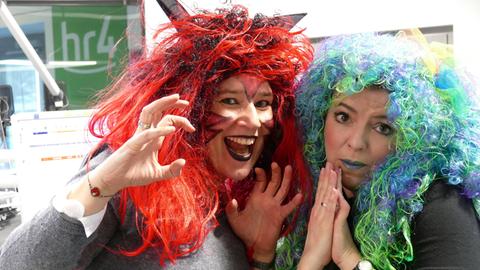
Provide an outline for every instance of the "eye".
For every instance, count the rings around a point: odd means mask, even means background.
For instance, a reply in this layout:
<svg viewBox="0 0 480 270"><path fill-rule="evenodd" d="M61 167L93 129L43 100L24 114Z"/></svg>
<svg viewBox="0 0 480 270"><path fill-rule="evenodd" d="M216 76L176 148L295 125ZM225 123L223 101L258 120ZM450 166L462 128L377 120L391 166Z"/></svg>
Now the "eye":
<svg viewBox="0 0 480 270"><path fill-rule="evenodd" d="M239 104L237 100L238 99L232 98L224 98L222 99L218 102L229 105L234 105Z"/></svg>
<svg viewBox="0 0 480 270"><path fill-rule="evenodd" d="M261 100L255 103L255 107L260 108L265 108L271 105L271 103L267 100Z"/></svg>
<svg viewBox="0 0 480 270"><path fill-rule="evenodd" d="M335 116L336 121L340 123L344 123L348 121L350 118L348 114L344 112L338 112L334 114Z"/></svg>
<svg viewBox="0 0 480 270"><path fill-rule="evenodd" d="M395 131L394 128L389 125L384 123L377 124L374 128L377 132L383 135L388 136L392 135L394 132Z"/></svg>

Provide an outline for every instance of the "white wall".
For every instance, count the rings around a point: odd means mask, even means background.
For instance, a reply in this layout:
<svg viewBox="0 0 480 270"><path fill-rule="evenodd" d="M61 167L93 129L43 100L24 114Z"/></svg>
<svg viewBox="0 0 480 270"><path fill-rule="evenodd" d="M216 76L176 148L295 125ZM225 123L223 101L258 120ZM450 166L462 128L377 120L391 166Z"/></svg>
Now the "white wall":
<svg viewBox="0 0 480 270"><path fill-rule="evenodd" d="M249 8L251 13L261 12L267 15L308 12L307 16L298 25L306 28L306 34L311 37L317 37L351 33L402 29L416 27L426 27L448 25L453 25L455 54L475 74L480 75L480 54L476 48L480 48L480 0L350 0L182 0L181 2L190 8L199 7L207 9L212 9L222 6L222 3L229 2L236 4L241 4ZM155 2L155 0L146 0Z"/></svg>

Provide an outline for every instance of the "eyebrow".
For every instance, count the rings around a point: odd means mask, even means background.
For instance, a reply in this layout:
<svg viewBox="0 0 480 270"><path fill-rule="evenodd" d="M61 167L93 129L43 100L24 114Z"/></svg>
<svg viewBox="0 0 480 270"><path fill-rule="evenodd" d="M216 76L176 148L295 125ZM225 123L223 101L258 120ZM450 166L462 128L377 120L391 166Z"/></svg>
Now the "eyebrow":
<svg viewBox="0 0 480 270"><path fill-rule="evenodd" d="M260 91L262 92L258 92L256 93L263 97L268 97L273 96L273 93L270 91Z"/></svg>
<svg viewBox="0 0 480 270"><path fill-rule="evenodd" d="M356 110L352 107L342 102L341 102L336 106L338 107L342 106L346 108L351 111L356 112L354 113L358 113L357 110Z"/></svg>
<svg viewBox="0 0 480 270"><path fill-rule="evenodd" d="M237 94L242 93L245 91L242 89L228 88L224 88L222 89L218 88L217 94Z"/></svg>
<svg viewBox="0 0 480 270"><path fill-rule="evenodd" d="M241 94L246 93L244 89L230 88L226 88L220 89L219 87L217 94ZM269 91L259 91L261 92L257 92L256 94L261 96L262 97L268 97L273 96L273 93Z"/></svg>
<svg viewBox="0 0 480 270"><path fill-rule="evenodd" d="M351 106L342 102L340 102L337 106L337 107L342 106L355 113L358 113L358 111ZM380 114L382 115L374 115L373 118L382 119L388 119L388 117L384 114Z"/></svg>

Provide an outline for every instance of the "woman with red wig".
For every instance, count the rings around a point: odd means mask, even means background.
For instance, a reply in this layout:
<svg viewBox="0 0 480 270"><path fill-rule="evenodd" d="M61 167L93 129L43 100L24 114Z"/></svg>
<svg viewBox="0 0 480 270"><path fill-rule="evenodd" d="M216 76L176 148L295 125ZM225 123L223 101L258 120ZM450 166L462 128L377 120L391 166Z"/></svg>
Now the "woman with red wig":
<svg viewBox="0 0 480 270"><path fill-rule="evenodd" d="M309 201L310 186L308 173L303 160L294 117L294 90L297 75L306 69L312 57L312 47L302 32L289 32L292 23L284 18L256 15L252 20L244 7L236 6L214 12L202 12L193 16L177 16L157 33L165 37L154 49L132 65L103 93L89 126L90 132L101 138L101 143L89 156L82 169L74 178L64 197L56 195L50 207L13 233L2 247L0 263L4 269L240 269L271 267L277 238L294 228L301 204ZM273 219L265 220L260 208L276 213Z"/></svg>

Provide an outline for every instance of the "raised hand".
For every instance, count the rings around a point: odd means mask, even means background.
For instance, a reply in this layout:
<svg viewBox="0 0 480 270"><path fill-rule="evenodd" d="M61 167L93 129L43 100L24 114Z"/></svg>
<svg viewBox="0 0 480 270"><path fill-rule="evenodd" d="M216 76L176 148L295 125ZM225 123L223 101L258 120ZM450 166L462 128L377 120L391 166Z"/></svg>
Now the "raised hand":
<svg viewBox="0 0 480 270"><path fill-rule="evenodd" d="M144 107L139 118L140 120L135 134L92 172L91 179L94 179L103 188L102 192L112 194L125 187L132 186L147 185L154 181L178 176L185 163L184 159L178 159L169 164L159 164L158 159L158 150L161 146L163 142L164 136L173 133L178 127L192 133L195 129L187 119L183 117L174 115L163 115L163 111L173 108L183 108L187 106L188 102L184 100L180 100L178 94L174 94L157 100Z"/></svg>
<svg viewBox="0 0 480 270"><path fill-rule="evenodd" d="M264 170L259 168L255 169L257 181L243 210L239 212L237 201L234 199L227 205L226 210L227 217L233 230L239 238L243 241L247 248L253 248L253 258L258 261L269 262L274 258L276 245L278 239L285 219L294 209L300 205L302 198L301 194L296 194L294 198L289 202L283 205L282 204L288 193L292 176L292 170L291 166L286 166L282 177L281 169L276 163L272 163L271 167L272 171L272 179L268 181Z"/></svg>
<svg viewBox="0 0 480 270"><path fill-rule="evenodd" d="M187 119L183 117L174 115L163 115L163 111L173 108L181 109L188 106L188 102L184 100L180 100L178 94L168 96L157 100L144 107L139 118L140 119L135 134L96 168L87 174L81 182L69 193L68 198L80 201L85 208L84 216L86 216L100 211L108 201L108 198L102 197L93 197L90 191L92 186L96 188L101 195L112 195L126 187L133 186L146 185L156 181L177 176L180 174L181 170L185 163L184 159L178 159L169 164L160 164L158 160L158 150L161 146L166 135L173 133L176 129L180 128L192 133L195 129Z"/></svg>
<svg viewBox="0 0 480 270"><path fill-rule="evenodd" d="M304 250L298 268L303 270L312 269L322 269L332 260L332 242L333 238L335 214L337 206L339 194L337 187L337 173L334 171L331 163L327 162L326 167L321 169L313 208L312 208L308 225L308 231Z"/></svg>

